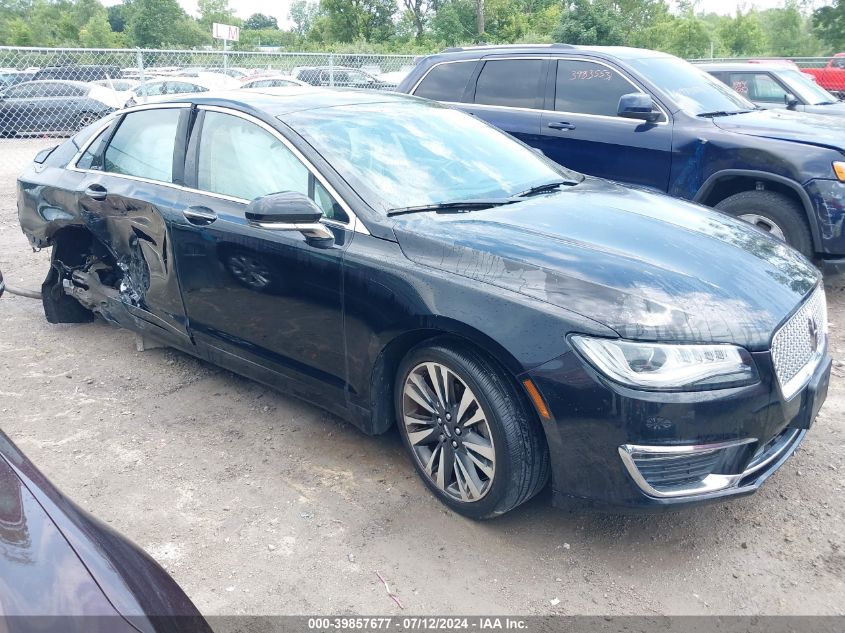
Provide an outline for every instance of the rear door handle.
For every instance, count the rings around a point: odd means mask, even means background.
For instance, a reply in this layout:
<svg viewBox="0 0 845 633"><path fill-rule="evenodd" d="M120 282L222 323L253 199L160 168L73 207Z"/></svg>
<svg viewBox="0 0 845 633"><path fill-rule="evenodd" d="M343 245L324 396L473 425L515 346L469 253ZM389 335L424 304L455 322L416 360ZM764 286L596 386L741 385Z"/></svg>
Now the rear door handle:
<svg viewBox="0 0 845 633"><path fill-rule="evenodd" d="M97 184L91 184L85 189L84 194L88 197L95 200L99 201L103 201L107 198L108 192L106 188L101 185Z"/></svg>
<svg viewBox="0 0 845 633"><path fill-rule="evenodd" d="M558 122L552 122L548 123L548 127L552 129L570 131L568 130L573 130L577 127L573 124L568 122L560 121Z"/></svg>
<svg viewBox="0 0 845 633"><path fill-rule="evenodd" d="M191 224L201 226L211 224L217 219L217 214L212 210L206 207L189 207L182 211L184 216Z"/></svg>

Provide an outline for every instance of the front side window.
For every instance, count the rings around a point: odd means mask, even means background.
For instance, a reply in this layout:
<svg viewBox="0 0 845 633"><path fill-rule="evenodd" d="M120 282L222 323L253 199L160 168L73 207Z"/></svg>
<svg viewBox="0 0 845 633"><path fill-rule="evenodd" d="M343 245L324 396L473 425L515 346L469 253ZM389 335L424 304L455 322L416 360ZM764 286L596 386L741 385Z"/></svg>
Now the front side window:
<svg viewBox="0 0 845 633"><path fill-rule="evenodd" d="M432 68L420 83L414 93L417 96L434 100L457 102L461 100L469 80L476 66L475 60L466 62L443 63Z"/></svg>
<svg viewBox="0 0 845 633"><path fill-rule="evenodd" d="M103 164L104 170L112 173L139 177L164 182L172 182L172 172L173 158L177 128L181 109L176 108L136 111L125 116L105 152Z"/></svg>
<svg viewBox="0 0 845 633"><path fill-rule="evenodd" d="M17 86L10 89L6 93L8 98L23 98L25 99L38 98L43 96L46 88L46 84L40 83L27 85L26 84Z"/></svg>
<svg viewBox="0 0 845 633"><path fill-rule="evenodd" d="M518 194L536 185L567 179L578 181L578 175L568 171L502 132L463 112L421 101L392 101L387 103L317 108L285 115L285 121L314 147L372 208L382 212L408 207L460 200L502 198Z"/></svg>
<svg viewBox="0 0 845 633"><path fill-rule="evenodd" d="M763 73L731 73L729 82L731 86L736 92L753 101L757 101L773 103L784 103L786 92L780 84L767 74Z"/></svg>
<svg viewBox="0 0 845 633"><path fill-rule="evenodd" d="M541 93L541 74L543 66L543 60L498 60L486 62L477 80L474 102L479 104L529 108L537 107L538 98Z"/></svg>
<svg viewBox="0 0 845 633"><path fill-rule="evenodd" d="M86 90L80 87L71 84L59 83L52 83L50 84L45 84L43 96L52 98L65 97L78 97L86 95Z"/></svg>
<svg viewBox="0 0 845 633"><path fill-rule="evenodd" d="M325 218L348 221L348 217L334 202L301 161L277 137L253 123L236 116L206 110L199 145L197 183L200 190L251 200L272 193L292 191L308 195L323 209Z"/></svg>
<svg viewBox="0 0 845 633"><path fill-rule="evenodd" d="M557 67L554 109L558 111L605 116L617 116L620 98L624 95L639 92L632 84L616 71L606 66L592 62L576 60L559 60Z"/></svg>

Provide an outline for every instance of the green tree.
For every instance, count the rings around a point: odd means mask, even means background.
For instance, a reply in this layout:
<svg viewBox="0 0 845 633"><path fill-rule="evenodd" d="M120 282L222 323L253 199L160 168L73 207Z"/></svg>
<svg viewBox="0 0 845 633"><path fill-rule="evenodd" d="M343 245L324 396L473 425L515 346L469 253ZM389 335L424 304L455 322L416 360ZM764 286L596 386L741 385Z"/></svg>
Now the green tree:
<svg viewBox="0 0 845 633"><path fill-rule="evenodd" d="M91 17L85 25L80 30L80 43L83 47L94 48L107 48L116 46L118 41L110 26L105 10Z"/></svg>
<svg viewBox="0 0 845 633"><path fill-rule="evenodd" d="M225 24L236 25L241 22L234 17L234 13L229 6L228 0L198 0L197 6L200 15L197 21L207 32L211 32L213 23L221 23Z"/></svg>
<svg viewBox="0 0 845 633"><path fill-rule="evenodd" d="M759 21L757 12L753 10L744 14L738 7L734 18L725 20L718 31L719 38L731 56L747 56L761 53L765 46L762 30Z"/></svg>
<svg viewBox="0 0 845 633"><path fill-rule="evenodd" d="M335 41L342 42L352 42L358 40L381 42L388 40L392 33L393 24L392 19L397 10L396 0L321 0L320 8L327 18L328 35Z"/></svg>
<svg viewBox="0 0 845 633"><path fill-rule="evenodd" d="M170 46L186 45L188 40L192 39L189 25L197 22L190 20L176 0L130 0L125 5L126 25L130 40L133 45L144 48L158 48Z"/></svg>
<svg viewBox="0 0 845 633"><path fill-rule="evenodd" d="M623 21L614 4L608 0L575 0L567 5L562 13L560 22L553 34L555 40L562 43L589 45L622 45L625 40L625 32L621 25Z"/></svg>
<svg viewBox="0 0 845 633"><path fill-rule="evenodd" d="M112 32L121 33L125 30L126 20L124 9L124 5L120 4L110 6L107 10L108 19Z"/></svg>
<svg viewBox="0 0 845 633"><path fill-rule="evenodd" d="M243 24L243 29L249 30L278 29L278 23L276 18L272 16L268 16L261 13L253 13Z"/></svg>
<svg viewBox="0 0 845 633"><path fill-rule="evenodd" d="M834 0L833 4L829 6L824 6L814 11L812 15L813 30L816 36L825 44L829 47L829 52L839 52L845 50L845 0Z"/></svg>
<svg viewBox="0 0 845 633"><path fill-rule="evenodd" d="M294 22L294 32L300 36L306 36L309 32L313 22L318 12L318 5L304 0L294 0L289 11L289 18Z"/></svg>
<svg viewBox="0 0 845 633"><path fill-rule="evenodd" d="M443 0L439 5L433 17L430 21L430 26L434 40L452 46L464 42L474 41L477 35L475 28L475 6L473 0Z"/></svg>

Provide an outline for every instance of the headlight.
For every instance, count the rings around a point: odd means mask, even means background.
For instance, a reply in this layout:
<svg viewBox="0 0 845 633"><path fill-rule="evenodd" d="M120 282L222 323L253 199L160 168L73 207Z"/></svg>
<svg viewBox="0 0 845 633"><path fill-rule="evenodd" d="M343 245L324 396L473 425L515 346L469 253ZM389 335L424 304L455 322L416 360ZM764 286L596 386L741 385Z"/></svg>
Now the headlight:
<svg viewBox="0 0 845 633"><path fill-rule="evenodd" d="M611 380L635 388L650 390L685 391L724 388L750 384L758 380L755 367L749 353L743 348L731 345L695 345L636 342L616 339L595 338L579 335L570 338L573 345L594 368Z"/></svg>
<svg viewBox="0 0 845 633"><path fill-rule="evenodd" d="M845 181L845 162L841 161L834 161L833 164L833 169L835 174L840 181Z"/></svg>

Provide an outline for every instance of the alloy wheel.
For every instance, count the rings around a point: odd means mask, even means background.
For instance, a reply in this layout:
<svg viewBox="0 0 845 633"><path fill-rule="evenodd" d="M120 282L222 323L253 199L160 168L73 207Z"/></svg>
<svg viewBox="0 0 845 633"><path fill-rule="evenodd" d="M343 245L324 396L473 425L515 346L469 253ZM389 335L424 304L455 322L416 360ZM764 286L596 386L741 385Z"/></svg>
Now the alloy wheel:
<svg viewBox="0 0 845 633"><path fill-rule="evenodd" d="M417 365L411 370L404 381L402 397L402 410L404 430L418 464L436 487L457 501L474 502L483 498L489 491L495 475L495 450L490 425L481 403L465 381L449 367L437 362L425 362Z"/></svg>
<svg viewBox="0 0 845 633"><path fill-rule="evenodd" d="M739 219L756 226L776 238L786 242L786 238L783 229L769 218L758 214L749 213L737 216Z"/></svg>

